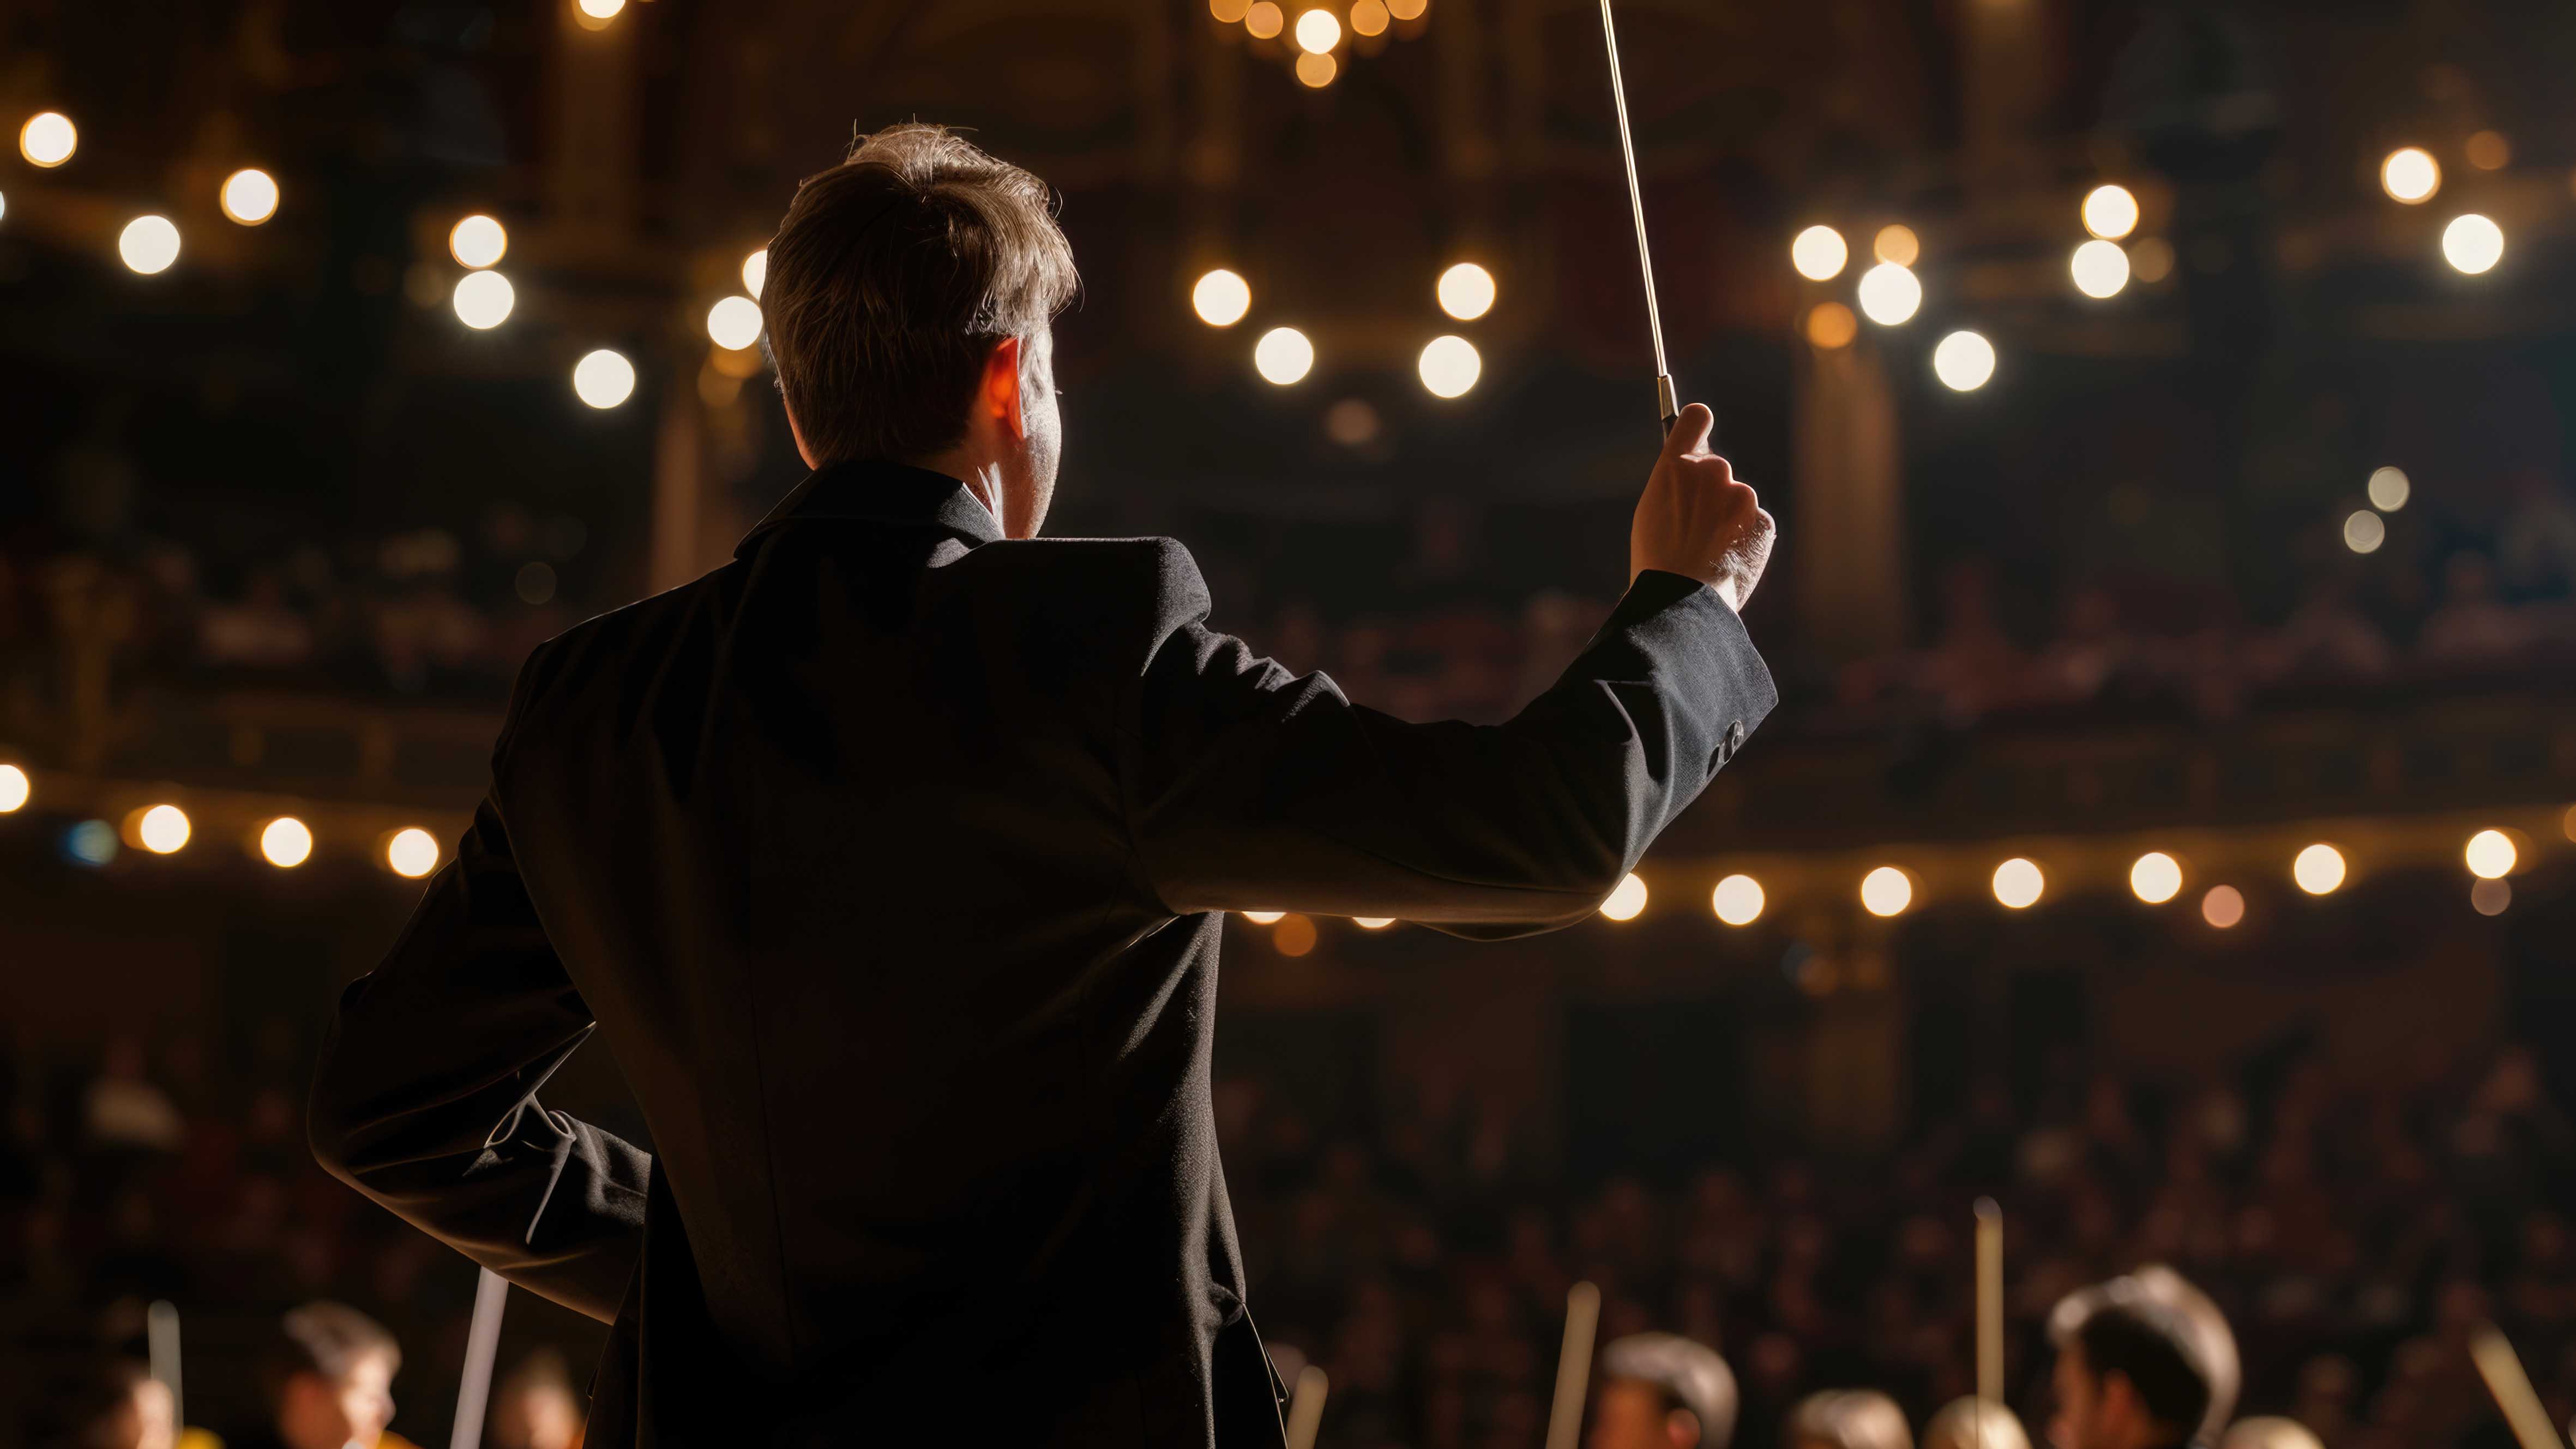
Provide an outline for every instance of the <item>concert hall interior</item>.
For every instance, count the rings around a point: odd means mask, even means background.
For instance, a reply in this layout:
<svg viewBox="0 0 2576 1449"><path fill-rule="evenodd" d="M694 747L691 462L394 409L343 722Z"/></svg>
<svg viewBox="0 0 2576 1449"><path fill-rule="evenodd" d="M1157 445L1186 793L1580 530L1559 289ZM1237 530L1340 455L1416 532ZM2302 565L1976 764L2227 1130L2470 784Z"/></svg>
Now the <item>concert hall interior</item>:
<svg viewBox="0 0 2576 1449"><path fill-rule="evenodd" d="M1211 1092L1248 1291L1298 1449L1912 1448L1955 1400L1999 1398L2035 1443L2065 1418L2070 1294L2163 1263L2223 1312L2242 1374L2226 1449L2563 1445L2576 1412L2576 678L2576 261L2576 8L2492 0L1616 0L1618 53L1673 389L1778 521L1780 551L1743 614L1780 704L1595 914L1505 943L1287 907L1227 915ZM1082 286L1053 326L1066 444L1049 536L1181 539L1208 580L1212 627L1395 717L1499 725L1561 676L1630 585L1621 552L1660 440L1639 250L1596 0L17 0L0 14L0 594L0 1444L295 1448L293 1387L397 1366L388 1409L345 1442L570 1449L608 1327L522 1290L478 1337L476 1266L326 1174L307 1146L306 1100L335 998L384 955L473 820L521 662L568 627L703 575L805 475L764 344L764 250L798 184L889 123L940 122L1051 186ZM1612 1423L1636 1334L1714 1348L1735 1383L1732 1435L1671 1388L1642 1440ZM546 1101L646 1146L652 1135L602 1040L564 1065ZM2077 1422L2061 1449L2140 1444Z"/></svg>

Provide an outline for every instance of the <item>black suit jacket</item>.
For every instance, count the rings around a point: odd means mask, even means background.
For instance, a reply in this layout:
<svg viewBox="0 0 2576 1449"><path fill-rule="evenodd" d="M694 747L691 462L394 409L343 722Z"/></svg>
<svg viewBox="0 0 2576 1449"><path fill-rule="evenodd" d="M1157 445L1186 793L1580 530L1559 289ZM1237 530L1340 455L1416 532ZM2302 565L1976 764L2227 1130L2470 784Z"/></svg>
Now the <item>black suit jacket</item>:
<svg viewBox="0 0 2576 1449"><path fill-rule="evenodd" d="M1733 610L1693 579L1646 573L1562 680L1507 725L1410 724L1352 704L1322 675L1295 676L1205 625L1209 599L1188 553L1170 539L1001 541L989 512L953 479L871 464L818 472L702 579L579 626L531 656L495 750L490 796L383 966L347 989L319 1071L311 1127L320 1160L365 1194L517 1283L614 1325L593 1403L591 1446L894 1443L931 1431L1017 1445L1232 1446L1278 1442L1276 1383L1251 1327L1209 1103L1221 912L1263 908L1399 918L1467 937L1520 935L1582 921L1759 722L1776 696ZM638 1100L653 1153L540 1106L537 1089L596 1025Z"/></svg>

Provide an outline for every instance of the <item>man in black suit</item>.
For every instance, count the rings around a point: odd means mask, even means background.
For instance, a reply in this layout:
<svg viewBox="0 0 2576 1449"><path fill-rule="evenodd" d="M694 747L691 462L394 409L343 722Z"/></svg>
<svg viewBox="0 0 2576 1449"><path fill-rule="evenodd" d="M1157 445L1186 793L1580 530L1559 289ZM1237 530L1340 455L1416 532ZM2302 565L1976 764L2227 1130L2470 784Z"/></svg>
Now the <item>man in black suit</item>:
<svg viewBox="0 0 2576 1449"><path fill-rule="evenodd" d="M573 629L531 656L495 750L490 795L386 962L345 993L313 1099L313 1145L329 1168L395 1212L521 1285L613 1324L588 1440L593 1446L906 1443L966 1412L980 1442L1020 1446L1277 1444L1276 1384L1252 1327L1211 1117L1208 1077L1222 913L1257 908L1399 917L1466 938L1506 938L1584 920L1776 700L1736 612L1767 561L1771 522L1706 444L1710 413L1688 408L1652 472L1634 522L1631 590L1564 678L1507 725L1411 724L1350 704L1325 676L1296 676L1205 625L1210 600L1187 551L1168 539L1039 541L1061 448L1048 327L1075 280L1042 183L932 126L882 132L801 188L769 253L765 321L786 407L812 474L710 575ZM652 1133L651 1154L538 1105L539 1086L597 1025Z"/></svg>

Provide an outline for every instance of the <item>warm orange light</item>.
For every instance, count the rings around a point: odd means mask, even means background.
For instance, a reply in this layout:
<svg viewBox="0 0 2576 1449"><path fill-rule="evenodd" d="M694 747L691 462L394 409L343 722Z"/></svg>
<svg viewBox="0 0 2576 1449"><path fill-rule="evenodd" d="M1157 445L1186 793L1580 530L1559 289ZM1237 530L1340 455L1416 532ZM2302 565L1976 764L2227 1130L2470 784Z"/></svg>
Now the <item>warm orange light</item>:
<svg viewBox="0 0 2576 1449"><path fill-rule="evenodd" d="M1645 882L1633 872L1626 875L1600 907L1601 914L1614 921L1629 921L1641 914L1647 903L1648 889Z"/></svg>
<svg viewBox="0 0 2576 1449"><path fill-rule="evenodd" d="M259 840L260 854L272 865L281 868L293 868L304 864L312 854L315 840L308 826L294 816L283 816L270 821L263 830Z"/></svg>
<svg viewBox="0 0 2576 1449"><path fill-rule="evenodd" d="M1858 319L1849 307L1838 301L1825 301L1811 309L1806 319L1805 332L1810 343L1821 350L1832 351L1849 345L1857 335Z"/></svg>

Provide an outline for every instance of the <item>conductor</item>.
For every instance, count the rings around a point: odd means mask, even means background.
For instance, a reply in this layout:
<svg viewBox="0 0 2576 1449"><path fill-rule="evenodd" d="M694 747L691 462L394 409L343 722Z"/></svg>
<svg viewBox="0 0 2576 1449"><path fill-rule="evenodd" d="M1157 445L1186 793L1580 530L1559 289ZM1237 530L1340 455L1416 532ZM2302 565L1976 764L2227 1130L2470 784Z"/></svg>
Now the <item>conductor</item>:
<svg viewBox="0 0 2576 1449"><path fill-rule="evenodd" d="M1222 912L1263 908L1403 919L1468 939L1520 936L1584 920L1761 721L1776 694L1736 612L1764 571L1772 522L1707 444L1709 410L1687 408L1651 471L1633 521L1631 587L1563 678L1505 725L1411 724L1351 703L1326 676L1294 674L1206 625L1210 599L1188 552L1171 539L1041 540L1063 442L1049 327L1077 280L1042 182L934 126L881 131L800 188L769 250L765 322L787 415L811 474L708 575L565 632L527 660L493 754L489 795L388 957L344 993L313 1092L311 1142L326 1167L398 1215L522 1286L612 1325L587 1437L592 1447L924 1443L929 1432L1012 1446L1278 1444L1278 1388L1253 1327L1210 1111L1210 1062ZM636 1097L651 1153L539 1104L542 1084L596 1029Z"/></svg>

